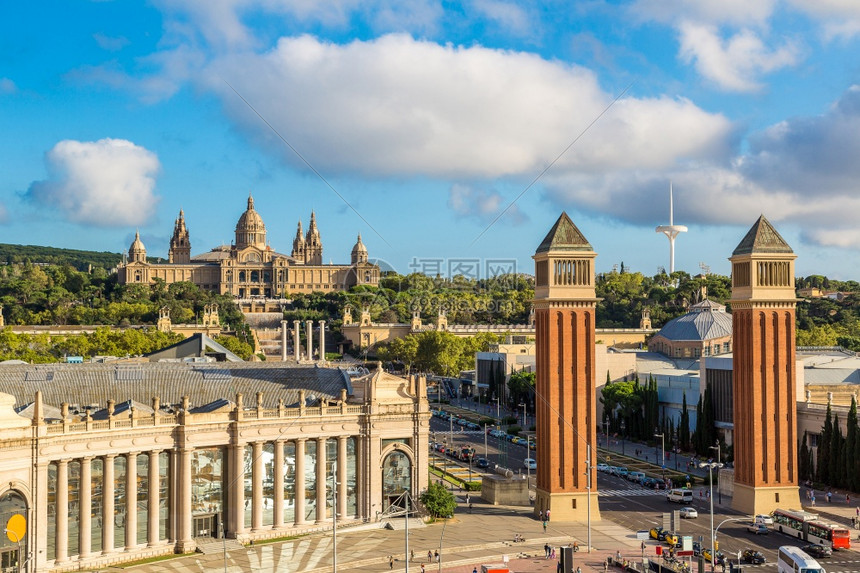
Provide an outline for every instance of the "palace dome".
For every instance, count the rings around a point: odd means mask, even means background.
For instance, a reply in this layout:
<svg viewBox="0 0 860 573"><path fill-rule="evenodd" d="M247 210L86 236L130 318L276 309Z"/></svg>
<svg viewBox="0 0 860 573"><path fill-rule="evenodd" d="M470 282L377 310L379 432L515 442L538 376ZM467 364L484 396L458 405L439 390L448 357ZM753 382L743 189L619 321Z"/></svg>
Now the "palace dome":
<svg viewBox="0 0 860 573"><path fill-rule="evenodd" d="M265 225L260 215L254 208L254 202L253 197L249 194L248 202L246 211L242 213L237 223L235 232L236 238L235 242L236 247L240 249L249 246L255 246L261 249L265 249L266 239L266 232Z"/></svg>

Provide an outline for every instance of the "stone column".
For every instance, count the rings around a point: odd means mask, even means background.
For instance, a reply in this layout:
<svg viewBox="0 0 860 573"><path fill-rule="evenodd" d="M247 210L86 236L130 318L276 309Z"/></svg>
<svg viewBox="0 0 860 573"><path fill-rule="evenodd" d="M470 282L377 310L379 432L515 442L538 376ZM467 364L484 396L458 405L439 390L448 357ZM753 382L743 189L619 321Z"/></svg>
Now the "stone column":
<svg viewBox="0 0 860 573"><path fill-rule="evenodd" d="M192 502L192 471L191 456L193 448L183 446L179 451L179 465L177 491L176 499L178 507L177 532L178 551L185 553L194 549L193 530L193 522L191 510Z"/></svg>
<svg viewBox="0 0 860 573"><path fill-rule="evenodd" d="M68 460L60 460L57 464L57 484L56 507L56 563L62 563L68 561L68 523L69 511L68 495L69 491L68 486Z"/></svg>
<svg viewBox="0 0 860 573"><path fill-rule="evenodd" d="M306 326L306 342L307 358L309 361L313 361L313 324L312 320L308 320L305 322Z"/></svg>
<svg viewBox="0 0 860 573"><path fill-rule="evenodd" d="M288 322L285 320L281 320L281 361L287 361L287 348L288 332L287 334L288 326L287 328Z"/></svg>
<svg viewBox="0 0 860 573"><path fill-rule="evenodd" d="M325 362L325 330L326 320L319 320L319 358L321 362Z"/></svg>
<svg viewBox="0 0 860 573"><path fill-rule="evenodd" d="M368 507L367 490L366 483L369 478L365 475L364 450L364 444L362 436L356 436L355 446L356 452L356 517L366 519L371 517Z"/></svg>
<svg viewBox="0 0 860 573"><path fill-rule="evenodd" d="M326 439L320 436L317 441L316 478L317 482L316 495L316 521L319 523L326 521L326 494L327 474L326 461L327 457L326 450Z"/></svg>
<svg viewBox="0 0 860 573"><path fill-rule="evenodd" d="M160 499L160 461L159 457L160 451L151 451L149 454L148 477L148 483L149 487L148 496L148 523L147 544L151 547L156 545L159 541Z"/></svg>
<svg viewBox="0 0 860 573"><path fill-rule="evenodd" d="M114 551L114 530L115 508L114 490L115 470L114 465L116 456L113 454L107 454L104 459L104 468L103 502L102 545L102 554L106 555Z"/></svg>
<svg viewBox="0 0 860 573"><path fill-rule="evenodd" d="M273 528L277 529L283 527L284 487L284 441L280 440L274 442L274 459L273 463L274 469L273 482L274 494L273 517Z"/></svg>
<svg viewBox="0 0 860 573"><path fill-rule="evenodd" d="M252 512L252 532L258 532L262 529L263 517L263 494L262 490L263 472L263 461L262 457L263 447L263 442L254 442L252 445Z"/></svg>
<svg viewBox="0 0 860 573"><path fill-rule="evenodd" d="M300 525L305 523L305 491L306 487L305 478L305 448L306 438L296 438L295 483L295 525Z"/></svg>
<svg viewBox="0 0 860 573"><path fill-rule="evenodd" d="M125 511L126 515L125 546L126 551L132 550L137 544L137 457L136 453L130 453L126 455L127 464L126 473L126 506Z"/></svg>
<svg viewBox="0 0 860 573"><path fill-rule="evenodd" d="M337 464L336 468L337 494L337 507L338 519L343 518L352 517L347 515L347 492L348 488L347 479L348 462L347 445L347 436L339 436L337 439Z"/></svg>
<svg viewBox="0 0 860 573"><path fill-rule="evenodd" d="M81 465L80 494L79 498L80 502L79 512L80 518L79 534L80 538L80 555L81 559L88 557L91 553L92 505L92 469L91 467L92 457L86 457L81 460Z"/></svg>
<svg viewBox="0 0 860 573"><path fill-rule="evenodd" d="M293 336L294 340L293 343L294 357L297 363L300 359L300 320L293 320Z"/></svg>

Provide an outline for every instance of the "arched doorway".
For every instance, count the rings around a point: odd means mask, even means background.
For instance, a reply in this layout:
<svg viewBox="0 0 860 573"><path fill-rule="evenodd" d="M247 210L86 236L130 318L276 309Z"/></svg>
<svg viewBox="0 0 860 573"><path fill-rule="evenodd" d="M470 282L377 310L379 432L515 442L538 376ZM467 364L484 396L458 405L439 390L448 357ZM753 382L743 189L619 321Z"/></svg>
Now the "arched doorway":
<svg viewBox="0 0 860 573"><path fill-rule="evenodd" d="M395 450L385 456L382 464L383 478L383 491L382 508L384 512L394 505L399 506L405 509L405 493L411 493L412 485L412 470L410 457L402 451Z"/></svg>
<svg viewBox="0 0 860 573"><path fill-rule="evenodd" d="M0 572L17 572L26 559L27 551L28 509L26 500L23 495L11 489L0 496L0 518L4 531L0 540Z"/></svg>

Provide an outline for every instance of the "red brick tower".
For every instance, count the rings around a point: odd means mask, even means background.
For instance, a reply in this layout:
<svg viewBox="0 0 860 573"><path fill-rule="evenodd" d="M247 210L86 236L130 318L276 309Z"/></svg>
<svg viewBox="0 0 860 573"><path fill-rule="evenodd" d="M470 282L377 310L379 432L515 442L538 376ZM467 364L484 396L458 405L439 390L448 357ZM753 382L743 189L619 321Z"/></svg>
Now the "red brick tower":
<svg viewBox="0 0 860 573"><path fill-rule="evenodd" d="M735 473L733 507L745 513L753 514L768 513L777 507L799 508L797 461L795 307L794 254L791 248L767 220L761 215L730 257L732 265L733 364L734 445Z"/></svg>
<svg viewBox="0 0 860 573"><path fill-rule="evenodd" d="M587 517L589 476L591 480L591 518L599 519L595 473L593 466L596 462L595 309L596 305L594 261L596 253L566 213L562 214L534 254L536 277L534 306L536 333L537 489L535 512L550 509L553 521L585 521ZM591 447L591 476L587 475L588 447Z"/></svg>

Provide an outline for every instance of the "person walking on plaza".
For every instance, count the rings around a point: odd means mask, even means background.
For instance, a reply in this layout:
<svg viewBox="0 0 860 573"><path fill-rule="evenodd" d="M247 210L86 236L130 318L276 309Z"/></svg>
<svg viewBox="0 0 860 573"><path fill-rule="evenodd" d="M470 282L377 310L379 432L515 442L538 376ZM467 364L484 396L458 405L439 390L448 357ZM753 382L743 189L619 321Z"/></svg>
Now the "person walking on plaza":
<svg viewBox="0 0 860 573"><path fill-rule="evenodd" d="M412 549L410 555L410 561L414 561L415 553L414 549Z"/></svg>
<svg viewBox="0 0 860 573"><path fill-rule="evenodd" d="M544 533L546 533L547 529L547 521L543 521L542 524Z"/></svg>
<svg viewBox="0 0 860 573"><path fill-rule="evenodd" d="M390 570L393 570L394 560L393 555L389 555L389 566Z"/></svg>
<svg viewBox="0 0 860 573"><path fill-rule="evenodd" d="M435 562L438 563L439 563L440 558L438 550L437 549L434 553Z"/></svg>
<svg viewBox="0 0 860 573"><path fill-rule="evenodd" d="M433 556L432 551L430 550L428 550L427 559L428 561L432 562Z"/></svg>
<svg viewBox="0 0 860 573"><path fill-rule="evenodd" d="M422 562L421 566L421 570L420 568L421 573L426 573L425 566Z"/></svg>
<svg viewBox="0 0 860 573"><path fill-rule="evenodd" d="M539 519L540 521L544 521L544 511L541 509L539 513Z"/></svg>
<svg viewBox="0 0 860 573"><path fill-rule="evenodd" d="M545 554L545 559L548 559L550 554L550 549L548 544L545 544L544 548Z"/></svg>
<svg viewBox="0 0 860 573"><path fill-rule="evenodd" d="M550 511L548 508L545 513L545 517L547 522L551 521L550 520Z"/></svg>

